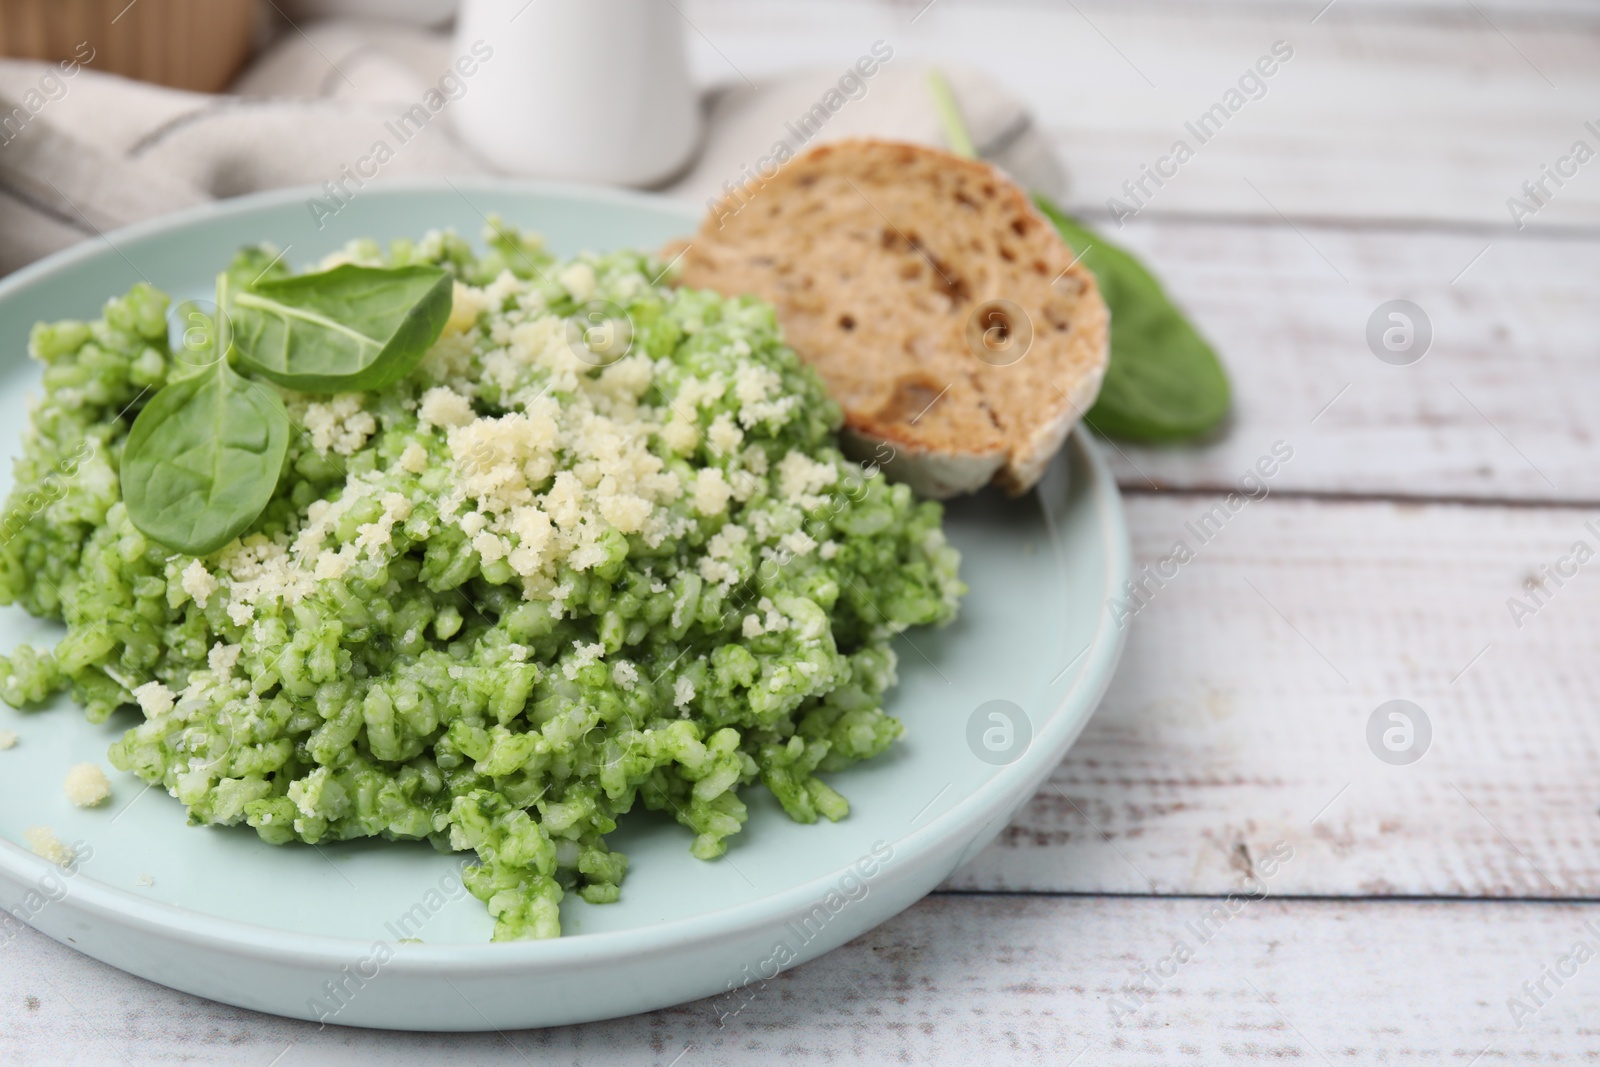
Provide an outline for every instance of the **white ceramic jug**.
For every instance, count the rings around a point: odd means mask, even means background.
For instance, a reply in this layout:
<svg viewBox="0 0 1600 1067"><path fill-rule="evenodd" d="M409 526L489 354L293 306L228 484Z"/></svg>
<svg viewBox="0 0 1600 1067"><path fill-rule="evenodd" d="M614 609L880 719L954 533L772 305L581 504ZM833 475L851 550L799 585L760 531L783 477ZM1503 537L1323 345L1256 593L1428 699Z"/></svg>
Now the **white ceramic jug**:
<svg viewBox="0 0 1600 1067"><path fill-rule="evenodd" d="M452 108L453 122L462 139L492 164L515 174L636 185L659 183L681 168L698 146L701 118L698 96L689 80L683 20L669 0L464 0L457 25L456 50L467 55L480 40L493 50L467 92Z"/></svg>

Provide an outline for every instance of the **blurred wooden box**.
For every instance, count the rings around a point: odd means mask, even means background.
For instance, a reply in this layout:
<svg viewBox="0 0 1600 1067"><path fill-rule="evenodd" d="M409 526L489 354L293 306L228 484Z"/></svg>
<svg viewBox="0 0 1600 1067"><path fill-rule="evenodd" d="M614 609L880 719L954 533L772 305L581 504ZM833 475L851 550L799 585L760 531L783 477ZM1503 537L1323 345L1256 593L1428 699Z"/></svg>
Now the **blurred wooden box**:
<svg viewBox="0 0 1600 1067"><path fill-rule="evenodd" d="M178 88L214 92L226 86L249 56L256 25L257 0L0 0L0 56L54 61L75 60L93 69Z"/></svg>

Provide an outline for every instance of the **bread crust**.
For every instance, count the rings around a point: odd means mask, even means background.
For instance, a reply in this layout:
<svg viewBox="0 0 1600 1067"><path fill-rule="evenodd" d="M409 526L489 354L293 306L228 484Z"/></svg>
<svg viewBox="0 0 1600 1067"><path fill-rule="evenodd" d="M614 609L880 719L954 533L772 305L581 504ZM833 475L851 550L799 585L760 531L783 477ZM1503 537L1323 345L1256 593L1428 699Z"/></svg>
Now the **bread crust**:
<svg viewBox="0 0 1600 1067"><path fill-rule="evenodd" d="M826 144L786 163L771 178L725 197L681 252L679 283L729 293L752 292L773 303L789 343L819 372L846 413L842 442L848 452L931 497L949 497L994 483L1015 496L1032 488L1098 391L1108 355L1109 317L1095 281L1021 189L995 167L925 146L860 139Z"/></svg>
<svg viewBox="0 0 1600 1067"><path fill-rule="evenodd" d="M936 499L944 499L977 491L994 481L1006 463L1007 456L1004 450L997 449L984 455L927 449L911 443L896 441L853 426L848 419L840 432L841 449L846 456L868 466L875 466L891 479L905 483L921 494Z"/></svg>

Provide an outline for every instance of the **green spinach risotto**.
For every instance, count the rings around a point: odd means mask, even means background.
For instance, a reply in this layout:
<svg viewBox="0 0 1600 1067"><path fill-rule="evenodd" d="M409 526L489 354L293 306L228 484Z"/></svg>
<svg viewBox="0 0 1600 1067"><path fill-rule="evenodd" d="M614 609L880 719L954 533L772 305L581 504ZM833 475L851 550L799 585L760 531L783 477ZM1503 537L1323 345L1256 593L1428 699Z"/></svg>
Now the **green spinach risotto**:
<svg viewBox="0 0 1600 1067"><path fill-rule="evenodd" d="M597 904L617 900L628 861L605 838L636 806L671 814L697 858L718 858L748 816L740 790L759 781L797 822L844 818L848 802L818 776L885 752L903 729L881 706L896 673L892 637L909 627L950 621L963 590L937 505L844 458L837 447L838 408L782 339L770 305L665 285L659 262L628 252L556 261L536 238L494 225L484 255L450 232L390 246L358 241L309 274L291 275L269 248L243 251L218 282L219 314L202 314L143 284L106 304L98 320L37 325L29 353L45 367L0 529L0 599L67 625L54 650L21 647L0 660L0 698L23 707L67 689L97 723L128 706L142 719L111 748L111 763L169 791L199 824L246 824L271 844L382 837L477 853L466 882L494 916L496 939L557 937L564 892Z"/></svg>

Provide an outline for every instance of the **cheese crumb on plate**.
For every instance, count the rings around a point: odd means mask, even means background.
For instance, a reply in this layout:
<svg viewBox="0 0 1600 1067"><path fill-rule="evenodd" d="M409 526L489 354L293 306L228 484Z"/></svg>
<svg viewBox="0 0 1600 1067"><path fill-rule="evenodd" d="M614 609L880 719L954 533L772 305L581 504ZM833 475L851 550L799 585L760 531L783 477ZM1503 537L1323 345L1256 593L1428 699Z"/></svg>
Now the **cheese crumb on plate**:
<svg viewBox="0 0 1600 1067"><path fill-rule="evenodd" d="M24 831L25 842L33 853L60 867L68 867L77 859L77 853L73 848L62 843L52 828L41 826L31 826Z"/></svg>
<svg viewBox="0 0 1600 1067"><path fill-rule="evenodd" d="M68 800L74 805L81 808L93 807L103 803L109 798L111 788L109 780L100 767L92 763L81 763L70 769L65 781L65 790Z"/></svg>

